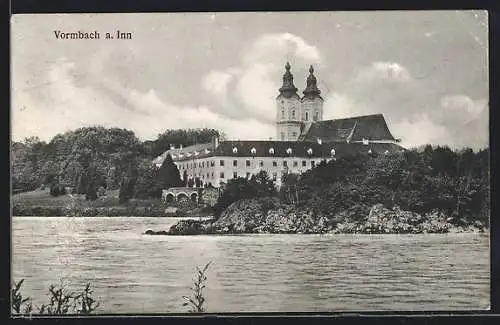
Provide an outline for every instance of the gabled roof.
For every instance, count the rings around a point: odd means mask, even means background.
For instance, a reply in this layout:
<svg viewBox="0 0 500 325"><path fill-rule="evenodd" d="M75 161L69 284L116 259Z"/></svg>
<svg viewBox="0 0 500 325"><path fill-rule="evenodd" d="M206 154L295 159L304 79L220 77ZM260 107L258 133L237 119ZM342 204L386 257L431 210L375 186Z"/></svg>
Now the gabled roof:
<svg viewBox="0 0 500 325"><path fill-rule="evenodd" d="M321 121L315 122L301 134L299 141L315 141L319 138L324 142L341 142L345 141L350 137L350 141L362 141L363 139L374 140L384 140L395 141L395 139L391 133L382 114L374 114L372 115L360 116L348 118Z"/></svg>
<svg viewBox="0 0 500 325"><path fill-rule="evenodd" d="M373 153L400 152L405 149L393 143L371 143L367 144L357 143L345 143L347 142L333 143L334 142L320 144L316 142L275 141L223 141L215 150L209 150L213 144L209 143L202 145L198 145L198 149L204 147L210 151L198 150L199 154L195 156L191 148L195 146L185 148L182 156L179 156L179 152L176 154L171 153L174 161L187 161L195 158L199 159L209 157L247 157L252 158L267 157L326 158L332 156L332 148L335 157L340 157L373 152ZM167 152L158 158L166 156ZM162 160L155 163L161 164ZM187 156L188 151L191 155ZM190 150L184 151L186 149Z"/></svg>
<svg viewBox="0 0 500 325"><path fill-rule="evenodd" d="M214 153L215 156L252 157L292 157L305 158L309 157L314 158L330 157L333 149L336 157L347 156L362 153L368 153L369 150L376 153L395 152L400 152L405 149L394 143L370 143L367 145L360 143L348 143L344 142L338 143L326 143L320 144L316 142L277 141L227 141L221 143ZM269 152L272 147L274 153ZM255 154L252 153L252 149L255 149Z"/></svg>
<svg viewBox="0 0 500 325"><path fill-rule="evenodd" d="M153 163L157 165L161 165L169 153L174 161L182 160L182 157L189 159L196 156L196 157L200 156L207 155L206 149L207 150L212 153L214 149L213 147L213 143L209 143L197 144L189 146L183 148L179 148L171 149L165 152L153 160Z"/></svg>

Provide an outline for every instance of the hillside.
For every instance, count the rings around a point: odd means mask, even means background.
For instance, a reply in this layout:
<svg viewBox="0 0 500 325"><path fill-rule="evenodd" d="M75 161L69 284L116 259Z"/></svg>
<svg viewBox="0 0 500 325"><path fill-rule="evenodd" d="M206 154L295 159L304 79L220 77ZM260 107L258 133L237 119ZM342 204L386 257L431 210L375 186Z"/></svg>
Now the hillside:
<svg viewBox="0 0 500 325"><path fill-rule="evenodd" d="M207 129L167 130L154 140L141 142L132 131L118 128L106 128L98 126L81 128L57 135L47 143L35 137L28 138L21 142L13 142L11 146L11 165L12 187L15 192L35 190L42 185L50 185L56 183L65 187L86 187L90 181L96 189L102 186L108 190L115 190L119 189L121 181L128 172L133 171L142 174L150 167L152 159L160 153L169 149L170 145L182 145L187 146L197 142L209 142L213 135L220 134L217 130ZM86 184L80 184L84 177Z"/></svg>

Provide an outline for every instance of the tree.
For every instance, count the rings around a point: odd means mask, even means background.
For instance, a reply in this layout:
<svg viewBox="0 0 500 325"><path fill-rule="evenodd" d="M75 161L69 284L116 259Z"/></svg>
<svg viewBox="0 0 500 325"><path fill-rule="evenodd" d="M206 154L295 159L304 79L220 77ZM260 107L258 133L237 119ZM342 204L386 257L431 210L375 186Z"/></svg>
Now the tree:
<svg viewBox="0 0 500 325"><path fill-rule="evenodd" d="M60 188L59 184L55 183L53 183L50 187L50 195L56 197L60 195L61 194L60 192Z"/></svg>
<svg viewBox="0 0 500 325"><path fill-rule="evenodd" d="M217 202L214 207L215 216L218 217L222 212L226 208L231 204L241 199L268 196L274 195L275 191L274 183L267 177L267 173L263 172L253 177L252 180L247 180L246 178L240 177L229 180L227 184L223 186L222 192Z"/></svg>
<svg viewBox="0 0 500 325"><path fill-rule="evenodd" d="M254 175L253 176L249 181L250 185L254 187L256 189L257 195L258 197L269 196L274 195L276 192L276 188L274 182L268 175L266 171L262 170L260 172Z"/></svg>
<svg viewBox="0 0 500 325"><path fill-rule="evenodd" d="M119 195L119 202L122 203L128 202L132 198L134 194L134 190L137 180L137 168L135 163L130 162L128 166L127 171L120 184Z"/></svg>
<svg viewBox="0 0 500 325"><path fill-rule="evenodd" d="M158 188L158 183L156 177L156 171L155 167L149 167L140 173L136 183L134 196L138 198L144 199L153 198L160 198L162 190L159 186Z"/></svg>
<svg viewBox="0 0 500 325"><path fill-rule="evenodd" d="M162 189L167 189L173 187L177 187L182 186L182 182L179 171L177 167L173 161L171 156L168 154L160 167L157 171L158 179L158 186Z"/></svg>
<svg viewBox="0 0 500 325"><path fill-rule="evenodd" d="M86 200L90 200L92 201L97 199L97 192L96 190L97 186L96 175L97 177L96 169L94 165L90 165L88 168L87 173L87 181L85 194Z"/></svg>
<svg viewBox="0 0 500 325"><path fill-rule="evenodd" d="M186 170L184 170L183 175L182 182L183 180L183 186L186 187L188 186L188 175Z"/></svg>
<svg viewBox="0 0 500 325"><path fill-rule="evenodd" d="M181 145L187 146L192 145L198 143L209 143L215 135L220 137L221 133L217 130L213 129L202 128L204 129L180 129L168 130L158 135L157 139L154 142L154 144L147 144L152 147L152 152L153 156L158 156L169 149L171 144L177 147Z"/></svg>
<svg viewBox="0 0 500 325"><path fill-rule="evenodd" d="M246 178L238 177L239 178L234 178L228 181L223 191L214 207L215 216L218 217L222 212L226 208L231 204L241 199L247 198L251 198L256 197L257 193L254 186L251 186Z"/></svg>
<svg viewBox="0 0 500 325"><path fill-rule="evenodd" d="M280 191L282 198L288 203L294 204L298 204L299 200L299 175L290 173L283 174L281 179L282 181L282 185Z"/></svg>

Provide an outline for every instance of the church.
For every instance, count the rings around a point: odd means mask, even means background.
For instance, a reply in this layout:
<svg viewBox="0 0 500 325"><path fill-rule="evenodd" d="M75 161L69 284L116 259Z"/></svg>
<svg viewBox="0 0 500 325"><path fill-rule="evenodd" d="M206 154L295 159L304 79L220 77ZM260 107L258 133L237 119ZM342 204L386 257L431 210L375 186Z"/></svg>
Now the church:
<svg viewBox="0 0 500 325"><path fill-rule="evenodd" d="M336 158L360 153L373 153L386 154L406 150L398 145L399 140L392 135L382 114L377 114L330 120L323 120L323 99L314 74L314 67L310 67L302 97L295 86L290 64L286 62L282 85L276 98L276 140L262 141L246 140L224 141L214 138L211 142L176 148L172 147L154 160L154 164L159 167L167 155L170 155L177 166L183 179L193 180L197 179L200 187L211 185L217 187L231 179L239 177L249 178L263 170L273 179L278 187L281 185L281 174L286 173L302 173L314 167L322 161L329 161Z"/></svg>

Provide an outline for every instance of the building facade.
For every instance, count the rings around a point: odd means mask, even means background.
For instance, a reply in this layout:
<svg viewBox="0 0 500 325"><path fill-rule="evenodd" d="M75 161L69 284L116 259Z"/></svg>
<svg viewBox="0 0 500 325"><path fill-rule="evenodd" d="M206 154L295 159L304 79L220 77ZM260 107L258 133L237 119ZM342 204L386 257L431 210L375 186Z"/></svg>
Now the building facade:
<svg viewBox="0 0 500 325"><path fill-rule="evenodd" d="M159 167L167 155L170 155L177 166L183 180L197 180L200 187L210 186L217 187L239 176L249 178L263 170L273 179L278 187L281 185L281 176L285 173L300 174L315 167L322 161L328 161L344 156L362 153L374 153L385 154L405 151L397 144L398 140L393 137L382 114L378 114L323 121L323 99L320 95L313 67L310 67L303 98L297 94L297 88L294 86L290 63L286 63L282 86L276 99L276 123L277 141L220 141L215 137L212 142L177 148L172 147L154 160L154 164Z"/></svg>

